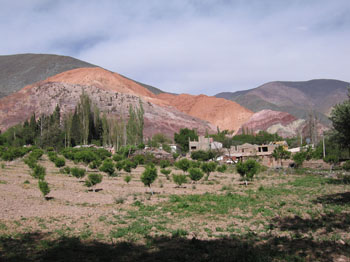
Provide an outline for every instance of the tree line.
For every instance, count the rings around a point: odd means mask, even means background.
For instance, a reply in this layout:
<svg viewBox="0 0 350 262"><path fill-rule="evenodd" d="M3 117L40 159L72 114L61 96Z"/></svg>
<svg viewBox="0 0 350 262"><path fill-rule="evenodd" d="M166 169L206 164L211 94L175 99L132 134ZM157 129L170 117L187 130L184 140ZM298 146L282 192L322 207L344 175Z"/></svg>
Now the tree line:
<svg viewBox="0 0 350 262"><path fill-rule="evenodd" d="M84 93L80 96L80 100L73 112L69 112L61 116L61 110L58 104L51 115L42 115L38 117L33 113L30 119L21 124L12 127L0 135L0 145L15 146L32 145L36 145L42 148L52 147L58 149L86 144L95 144L101 146L114 146L117 150L121 147L127 145L138 145L143 143L144 115L144 111L141 100L139 100L139 105L135 107L130 104L128 118L112 116L105 113L101 113L99 109L91 100L88 95Z"/></svg>

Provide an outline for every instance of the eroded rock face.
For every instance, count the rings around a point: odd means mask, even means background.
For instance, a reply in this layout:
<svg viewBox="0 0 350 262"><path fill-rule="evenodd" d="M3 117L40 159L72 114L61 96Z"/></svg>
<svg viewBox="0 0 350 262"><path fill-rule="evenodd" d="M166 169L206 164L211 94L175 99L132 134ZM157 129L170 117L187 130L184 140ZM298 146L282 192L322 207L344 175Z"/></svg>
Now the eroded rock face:
<svg viewBox="0 0 350 262"><path fill-rule="evenodd" d="M16 124L27 120L34 113L38 116L45 114L51 114L58 103L63 113L72 112L80 99L81 94L84 92L89 96L94 104L103 112L109 113L110 116L121 117L127 117L129 105L138 106L140 98L145 111L145 126L144 133L145 137L149 137L156 133L160 132L170 137L181 128L196 128L201 135L207 130L214 133L216 128L207 122L194 117L189 116L171 107L157 105L147 100L147 97L143 97L135 94L116 92L107 88L103 88L93 85L84 85L60 82L53 82L46 81L27 87L18 92L4 98L0 99L0 129L4 130Z"/></svg>
<svg viewBox="0 0 350 262"><path fill-rule="evenodd" d="M246 130L252 131L256 133L260 131L266 131L270 133L276 133L282 137L287 138L296 136L302 133L304 137L308 134L309 130L308 122L303 119L299 119L288 113L284 112L269 110L261 110L253 115L245 124L243 124L239 131L241 134L243 129ZM328 128L323 125L319 123L317 126L317 131L319 135L323 133Z"/></svg>
<svg viewBox="0 0 350 262"><path fill-rule="evenodd" d="M156 97L164 101L167 101L170 105L174 107L180 111L195 117L205 120L218 127L222 130L228 129L229 130L233 130L237 132L241 125L248 121L253 114L253 112L247 109L232 101L220 98L212 97L204 95L200 95L196 96L184 94L178 95L164 94L160 94Z"/></svg>

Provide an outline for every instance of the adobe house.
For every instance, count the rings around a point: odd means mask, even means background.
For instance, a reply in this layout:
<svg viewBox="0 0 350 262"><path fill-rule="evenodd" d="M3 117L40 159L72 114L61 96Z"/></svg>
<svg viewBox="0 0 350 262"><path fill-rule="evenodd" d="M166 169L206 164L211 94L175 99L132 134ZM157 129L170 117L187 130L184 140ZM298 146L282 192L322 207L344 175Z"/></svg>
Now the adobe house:
<svg viewBox="0 0 350 262"><path fill-rule="evenodd" d="M280 143L273 143L265 145L254 145L247 143L245 143L245 144L237 146L231 146L231 148L230 149L226 151L225 155L231 158L234 158L239 160L240 161L244 161L250 158L258 158L264 166L275 166L278 164L272 156L272 154L276 147L280 146L282 144Z"/></svg>
<svg viewBox="0 0 350 262"><path fill-rule="evenodd" d="M203 136L199 136L198 139L198 141L190 141L189 139L189 148L190 152L200 150L207 151L209 150L222 149L222 143L214 141L213 138L207 138Z"/></svg>

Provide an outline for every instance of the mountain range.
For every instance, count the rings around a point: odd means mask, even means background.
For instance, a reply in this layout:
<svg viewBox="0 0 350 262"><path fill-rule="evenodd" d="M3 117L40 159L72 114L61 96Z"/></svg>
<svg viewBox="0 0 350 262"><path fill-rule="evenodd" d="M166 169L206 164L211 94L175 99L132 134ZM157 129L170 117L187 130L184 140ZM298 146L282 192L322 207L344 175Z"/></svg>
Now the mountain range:
<svg viewBox="0 0 350 262"><path fill-rule="evenodd" d="M215 96L180 94L172 94L94 65L71 57L41 54L24 54L20 55L0 56L0 129L4 130L13 125L23 122L34 113L38 116L42 114L50 114L59 103L63 114L73 110L83 92L87 93L101 111L119 117L127 117L129 104L136 105L141 100L145 109L145 136L149 137L160 131L170 137L181 128L187 127L197 129L199 133L215 133L217 128L233 130L237 133L245 129L254 131L265 130L278 133L286 137L293 136L306 130L307 119L311 111L320 121L320 130L324 130L329 123L327 116L335 104L343 101L346 97L347 88L349 83L336 80L314 80L303 82L271 82L250 90L235 92L220 93Z"/></svg>
<svg viewBox="0 0 350 262"><path fill-rule="evenodd" d="M322 79L316 79L316 80L293 82L282 81L270 82L253 89L235 92L225 92L214 95L219 98L223 98L234 101L254 112L258 112L265 109L286 112L300 119L307 119L311 111L317 116L322 123L329 124L328 118L332 108L336 104L341 102L347 97L347 89L350 85L350 83L338 80Z"/></svg>

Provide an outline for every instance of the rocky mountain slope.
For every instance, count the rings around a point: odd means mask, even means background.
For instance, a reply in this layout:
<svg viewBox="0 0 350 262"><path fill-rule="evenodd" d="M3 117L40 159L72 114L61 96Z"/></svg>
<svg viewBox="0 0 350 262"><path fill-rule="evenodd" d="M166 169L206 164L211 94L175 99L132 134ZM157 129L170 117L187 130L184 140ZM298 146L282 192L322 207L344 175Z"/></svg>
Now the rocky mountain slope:
<svg viewBox="0 0 350 262"><path fill-rule="evenodd" d="M330 123L327 116L331 113L331 108L337 103L344 101L347 93L347 88L350 84L339 80L317 79L319 80L314 80L299 82L286 82L280 81L267 83L254 89L232 93L228 92L216 94L216 97L225 98L234 101L247 108L255 112L265 109L269 109L277 111L287 112L299 118L306 119L311 111L315 111L319 119L325 124Z"/></svg>
<svg viewBox="0 0 350 262"><path fill-rule="evenodd" d="M98 66L70 57L65 56L46 54L19 54L15 55L6 55L0 56L0 98L8 95L17 91L28 85L47 79L47 78L73 69L82 68L94 68ZM162 93L163 91L152 86L137 82L138 84L155 93Z"/></svg>
<svg viewBox="0 0 350 262"><path fill-rule="evenodd" d="M83 92L91 98L93 103L99 107L101 111L108 113L110 117L127 117L129 105L138 106L140 98L145 111L145 125L144 134L146 138L160 132L172 138L174 132L178 132L181 127L193 128L197 129L199 133L204 134L207 129L210 133L215 131L215 127L211 125L207 122L187 115L171 107L162 107L148 101L146 97L130 93L120 92L106 88L101 88L98 81L93 81L97 84L87 85L61 82L43 81L23 89L0 100L0 128L4 130L9 127L26 120L34 113L38 116L42 114L51 114L58 103L61 108L63 114L73 111L79 100L80 96Z"/></svg>
<svg viewBox="0 0 350 262"><path fill-rule="evenodd" d="M19 90L26 86L45 79L56 74L76 68L87 67L96 67L96 66L71 57L45 54L19 54L17 55L10 55L0 56L0 98L10 94Z"/></svg>
<svg viewBox="0 0 350 262"><path fill-rule="evenodd" d="M228 129L229 130L233 130L237 132L241 125L245 123L253 114L253 112L247 109L232 101L220 98L212 97L204 95L200 95L196 96L185 94L178 95L164 94L159 94L157 97L160 99L168 102L168 104L174 107L180 111L192 116L205 120L218 127L222 130Z"/></svg>
<svg viewBox="0 0 350 262"><path fill-rule="evenodd" d="M260 131L266 131L270 133L276 133L282 137L293 137L302 134L304 138L310 136L310 122L303 119L299 119L288 113L284 112L269 110L261 110L261 111L254 113L249 120L242 125L238 132L239 133L246 131L258 133ZM325 131L329 129L328 127L318 122L317 125L317 132L319 136Z"/></svg>

